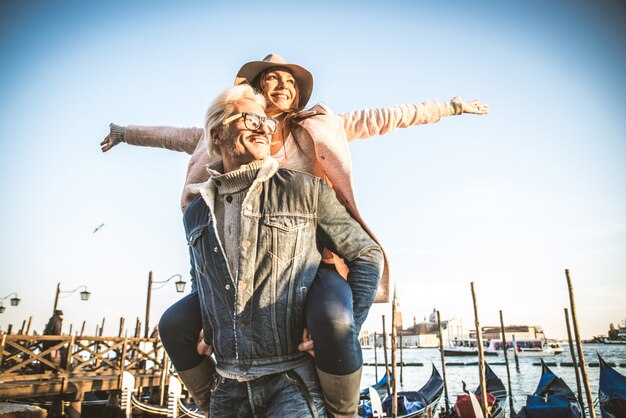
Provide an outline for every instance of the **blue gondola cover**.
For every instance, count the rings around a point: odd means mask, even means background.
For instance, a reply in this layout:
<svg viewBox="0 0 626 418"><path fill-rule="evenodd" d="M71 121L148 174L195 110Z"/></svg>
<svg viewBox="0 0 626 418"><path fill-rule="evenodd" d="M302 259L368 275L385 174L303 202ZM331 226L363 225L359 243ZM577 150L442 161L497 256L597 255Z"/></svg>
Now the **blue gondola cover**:
<svg viewBox="0 0 626 418"><path fill-rule="evenodd" d="M580 411L572 405L565 395L553 395L548 397L547 400L542 397L532 395L528 395L526 405L519 414L519 418L577 418L581 417Z"/></svg>

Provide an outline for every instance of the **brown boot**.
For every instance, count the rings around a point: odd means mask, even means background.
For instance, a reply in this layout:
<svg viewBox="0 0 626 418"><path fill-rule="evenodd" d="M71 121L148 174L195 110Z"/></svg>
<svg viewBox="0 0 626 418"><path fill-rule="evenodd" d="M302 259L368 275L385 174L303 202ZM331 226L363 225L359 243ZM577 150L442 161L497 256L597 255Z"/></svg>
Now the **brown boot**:
<svg viewBox="0 0 626 418"><path fill-rule="evenodd" d="M196 404L204 413L205 417L209 418L211 387L215 370L215 364L212 358L206 357L200 364L191 369L183 371L179 371L178 374L193 398Z"/></svg>
<svg viewBox="0 0 626 418"><path fill-rule="evenodd" d="M328 418L353 418L357 416L361 380L362 366L353 373L346 375L335 375L324 372L318 368L317 372L324 398L326 409L326 414Z"/></svg>

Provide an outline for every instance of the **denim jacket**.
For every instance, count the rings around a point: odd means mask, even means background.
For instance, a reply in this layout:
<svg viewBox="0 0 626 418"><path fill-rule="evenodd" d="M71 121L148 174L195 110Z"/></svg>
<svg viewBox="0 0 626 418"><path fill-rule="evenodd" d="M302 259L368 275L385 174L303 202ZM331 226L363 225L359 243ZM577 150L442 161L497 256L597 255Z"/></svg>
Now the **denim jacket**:
<svg viewBox="0 0 626 418"><path fill-rule="evenodd" d="M379 246L350 215L337 199L334 192L318 178L301 172L279 168L275 160L268 158L260 169L245 198L241 210L241 229L238 278L232 276L218 235L212 210L216 190L211 181L195 186L195 190L201 194L184 211L184 224L190 251L192 278L196 283L199 295L206 340L213 346L219 369L242 377L253 377L290 369L307 360L308 355L298 350L304 326L304 303L321 261L321 249L327 248L344 258L350 269L348 281L353 293L355 324L361 326L374 299L382 270L383 256Z"/></svg>

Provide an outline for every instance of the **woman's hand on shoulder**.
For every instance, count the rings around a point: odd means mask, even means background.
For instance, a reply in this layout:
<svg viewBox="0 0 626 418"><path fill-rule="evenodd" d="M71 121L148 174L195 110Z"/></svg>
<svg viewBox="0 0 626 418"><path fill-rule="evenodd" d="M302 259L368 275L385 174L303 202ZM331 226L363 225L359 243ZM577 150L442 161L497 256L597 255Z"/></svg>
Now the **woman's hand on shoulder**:
<svg viewBox="0 0 626 418"><path fill-rule="evenodd" d="M307 328L304 328L303 332L303 336L302 338L303 342L298 345L298 349L303 352L305 351L309 353L312 357L315 357L314 346L313 340L312 339L309 333Z"/></svg>
<svg viewBox="0 0 626 418"><path fill-rule="evenodd" d="M207 343L206 342L204 338L204 333L203 329L199 332L199 336L196 349L198 354L201 355L211 356L213 352L212 350L212 346Z"/></svg>

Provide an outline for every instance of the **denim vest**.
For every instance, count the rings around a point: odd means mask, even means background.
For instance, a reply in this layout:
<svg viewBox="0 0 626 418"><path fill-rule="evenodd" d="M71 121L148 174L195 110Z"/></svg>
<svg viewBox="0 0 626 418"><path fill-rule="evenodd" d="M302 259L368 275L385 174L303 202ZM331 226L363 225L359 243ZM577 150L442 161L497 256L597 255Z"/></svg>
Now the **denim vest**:
<svg viewBox="0 0 626 418"><path fill-rule="evenodd" d="M347 260L351 271L348 280L353 290L355 317L365 317L373 301L382 269L382 250L337 200L332 190L316 177L286 169L279 169L275 160L268 158L248 191L241 209L241 233L239 251L239 278L232 277L217 231L211 208L214 194L210 181L195 188L202 194L185 209L184 223L190 250L192 278L196 283L199 294L206 340L212 344L219 369L244 377L258 376L290 369L309 360L308 354L300 352L296 347L301 341L304 324L304 302L321 260L321 249L327 247Z"/></svg>

